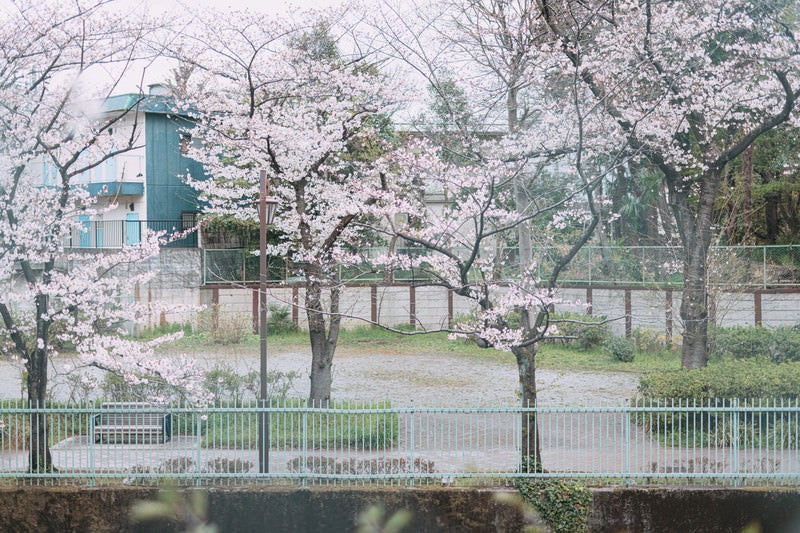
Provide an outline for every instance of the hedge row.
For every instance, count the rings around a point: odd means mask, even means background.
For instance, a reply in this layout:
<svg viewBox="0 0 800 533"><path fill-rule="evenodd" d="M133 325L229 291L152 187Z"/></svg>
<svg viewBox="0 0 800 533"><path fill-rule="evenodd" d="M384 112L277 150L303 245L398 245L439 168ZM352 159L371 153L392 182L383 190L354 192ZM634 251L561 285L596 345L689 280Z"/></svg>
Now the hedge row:
<svg viewBox="0 0 800 533"><path fill-rule="evenodd" d="M644 375L640 380L639 395L644 398L666 398L702 400L713 398L739 398L743 399L764 398L797 399L800 395L800 362L777 364L766 364L762 361L751 360L722 361L702 369L688 370L660 371Z"/></svg>
<svg viewBox="0 0 800 533"><path fill-rule="evenodd" d="M757 326L738 326L727 328L718 327L712 330L710 335L713 355L721 358L748 359L752 358L769 360L776 363L800 361L800 326L768 328Z"/></svg>

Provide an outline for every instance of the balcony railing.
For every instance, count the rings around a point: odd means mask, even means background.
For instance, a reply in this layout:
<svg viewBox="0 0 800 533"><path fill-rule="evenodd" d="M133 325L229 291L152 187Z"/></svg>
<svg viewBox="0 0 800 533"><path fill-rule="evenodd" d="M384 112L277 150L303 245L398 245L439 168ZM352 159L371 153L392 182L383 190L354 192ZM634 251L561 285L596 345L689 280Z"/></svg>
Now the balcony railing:
<svg viewBox="0 0 800 533"><path fill-rule="evenodd" d="M110 220L108 221L86 221L81 223L81 228L74 228L64 245L69 248L104 249L117 249L125 245L134 245L139 243L147 230L156 231L165 231L168 236L180 234L185 231L181 220ZM197 232L190 232L171 241L165 246L175 248L196 248L198 245Z"/></svg>

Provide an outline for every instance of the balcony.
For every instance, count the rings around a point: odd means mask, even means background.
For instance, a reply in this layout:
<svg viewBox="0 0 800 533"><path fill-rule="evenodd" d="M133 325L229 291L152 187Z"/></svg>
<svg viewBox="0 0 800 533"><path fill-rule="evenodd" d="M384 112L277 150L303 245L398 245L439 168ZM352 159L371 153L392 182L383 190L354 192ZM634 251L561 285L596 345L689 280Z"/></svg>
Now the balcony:
<svg viewBox="0 0 800 533"><path fill-rule="evenodd" d="M76 249L118 249L125 245L134 245L139 243L146 229L154 231L166 231L167 236L184 231L192 226L192 224L187 225L188 220L119 220L97 221L82 220L80 228L74 228L65 243L65 247ZM165 247L176 248L196 248L198 244L197 233L193 232L169 243Z"/></svg>

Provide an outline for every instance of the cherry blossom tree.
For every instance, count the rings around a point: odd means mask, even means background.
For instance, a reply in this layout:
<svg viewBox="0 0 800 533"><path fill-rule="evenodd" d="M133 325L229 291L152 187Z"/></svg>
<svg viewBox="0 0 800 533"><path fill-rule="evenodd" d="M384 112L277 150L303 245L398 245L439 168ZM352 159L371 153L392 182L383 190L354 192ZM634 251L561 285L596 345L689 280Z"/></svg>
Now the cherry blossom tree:
<svg viewBox="0 0 800 533"><path fill-rule="evenodd" d="M78 216L102 214L103 209L82 185L81 176L107 160L138 145L141 126L135 119L135 108L116 113L105 112L102 102L134 60L152 55L148 41L156 27L130 13L116 15L103 0L64 3L18 0L0 22L0 197L0 319L4 352L22 362L27 373L27 393L30 407L41 408L48 397L48 360L57 353L57 345L74 345L76 365L88 365L113 372L134 383L151 379L192 395L200 381L189 362L154 358L153 349L167 337L144 343L121 334L121 325L138 322L152 310L132 301L134 284L147 281L148 271L135 266L158 253L160 236L148 233L140 244L115 252L82 254L67 247L71 236L84 231ZM29 466L32 472L52 471L46 416L32 412ZM101 86L94 74L116 72L109 83Z"/></svg>
<svg viewBox="0 0 800 533"><path fill-rule="evenodd" d="M715 206L726 167L762 136L793 117L800 85L796 25L796 8L792 2L755 2L731 0L656 2L650 0L579 2L540 0L541 17L550 30L556 50L578 71L587 105L594 105L605 114L609 136L626 139L632 148L662 173L683 248L683 290L680 313L683 329L682 366L689 369L705 366L708 358L707 339L708 320L707 281L708 250L715 232Z"/></svg>
<svg viewBox="0 0 800 533"><path fill-rule="evenodd" d="M357 252L364 235L356 222L368 216L382 184L370 169L373 156L382 151L381 129L396 100L397 88L362 58L339 55L336 21L341 17L311 12L296 18L302 25L243 11L234 16L209 13L182 49L189 52L181 60L197 65L207 87L214 86L212 96L188 101L198 112L198 121L191 133L202 140L202 146L195 146L190 155L203 163L208 180L190 180L207 203L207 212L256 221L259 171L266 170L270 194L280 200L272 234L278 241L267 248L267 254L287 257L297 269L305 289L303 308L307 315L312 355L310 378L310 400L323 405L330 400L333 362L341 322L340 297L343 285L339 275L341 267L362 262Z"/></svg>
<svg viewBox="0 0 800 533"><path fill-rule="evenodd" d="M475 303L475 316L450 327L451 334L471 339L479 346L512 352L517 363L522 406L536 407L535 361L538 342L557 335L557 325L551 314L552 306L560 301L557 290L560 272L591 237L603 218L600 184L618 165L626 144L605 143L595 108L584 107L576 70L554 53L535 2L476 1L441 2L412 14L397 10L384 10L385 23L379 29L385 40L383 52L404 63L432 89L436 117L422 117L419 136L440 143L438 149L425 142L395 151L386 156L387 184L416 194L395 195L396 204L386 212L387 233L425 251L420 257L395 253L382 259L389 268L414 268L420 275L416 282L442 286ZM522 455L530 457L535 465L542 463L533 412L523 420ZM406 219L391 217L394 211L409 214ZM426 124L442 124L441 131L431 130Z"/></svg>

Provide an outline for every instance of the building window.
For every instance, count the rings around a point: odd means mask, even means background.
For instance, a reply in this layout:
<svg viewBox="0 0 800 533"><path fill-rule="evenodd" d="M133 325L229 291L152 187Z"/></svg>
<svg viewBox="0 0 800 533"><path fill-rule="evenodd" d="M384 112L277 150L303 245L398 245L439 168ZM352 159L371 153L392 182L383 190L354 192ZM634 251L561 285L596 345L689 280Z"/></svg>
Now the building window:
<svg viewBox="0 0 800 533"><path fill-rule="evenodd" d="M197 218L197 212L181 212L181 230L184 231L195 227Z"/></svg>
<svg viewBox="0 0 800 533"><path fill-rule="evenodd" d="M192 143L192 138L191 134L186 133L182 133L180 137L180 151L182 155L187 155L190 147Z"/></svg>

